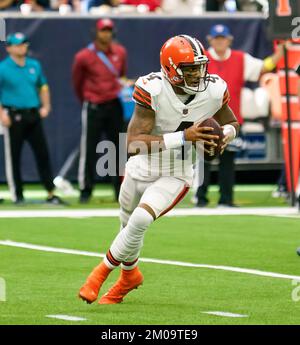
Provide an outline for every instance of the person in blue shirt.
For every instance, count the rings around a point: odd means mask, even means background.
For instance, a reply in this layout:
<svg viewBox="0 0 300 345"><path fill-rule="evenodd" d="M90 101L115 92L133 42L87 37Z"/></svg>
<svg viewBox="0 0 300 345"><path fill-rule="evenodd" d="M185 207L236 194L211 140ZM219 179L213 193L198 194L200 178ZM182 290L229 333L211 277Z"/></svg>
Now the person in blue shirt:
<svg viewBox="0 0 300 345"><path fill-rule="evenodd" d="M5 165L6 175L12 198L15 203L19 204L24 202L20 163L21 159L21 153L24 142L27 141L33 150L41 180L48 193L46 203L57 204L65 203L58 197L54 195L54 188L52 172L47 144L42 124L42 119L46 118L51 110L50 93L46 78L43 73L41 65L38 60L27 57L28 47L29 43L27 37L22 33L15 33L7 36L6 47L8 55L4 60L0 62L0 120L4 129Z"/></svg>

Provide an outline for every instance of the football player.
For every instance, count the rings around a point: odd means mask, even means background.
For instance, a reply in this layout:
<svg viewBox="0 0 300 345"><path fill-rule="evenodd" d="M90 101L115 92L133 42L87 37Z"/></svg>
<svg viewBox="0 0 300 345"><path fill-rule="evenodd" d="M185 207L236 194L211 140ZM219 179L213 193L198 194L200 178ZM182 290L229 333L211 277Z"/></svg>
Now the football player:
<svg viewBox="0 0 300 345"><path fill-rule="evenodd" d="M135 155L130 157L126 165L126 172L119 196L121 229L108 250L105 258L90 274L79 292L79 297L90 304L97 299L101 287L111 271L120 265L121 269L120 277L110 290L100 298L99 304L113 304L122 302L124 296L143 283L143 276L138 267L138 261L145 233L152 222L169 211L186 195L193 178L193 163L184 157L183 147L186 142L195 144L200 141L209 147L217 145L214 141L219 137L208 133L214 128L198 126L201 122L212 117L223 127L224 136L222 149L235 138L240 126L228 105L229 97L226 82L216 75L208 75L207 70L208 59L202 44L198 40L187 35L180 35L170 38L163 46L160 53L161 72L153 73L139 78L136 83L133 97L136 103L134 114L127 129L128 152ZM183 160L189 162L182 167Z"/></svg>

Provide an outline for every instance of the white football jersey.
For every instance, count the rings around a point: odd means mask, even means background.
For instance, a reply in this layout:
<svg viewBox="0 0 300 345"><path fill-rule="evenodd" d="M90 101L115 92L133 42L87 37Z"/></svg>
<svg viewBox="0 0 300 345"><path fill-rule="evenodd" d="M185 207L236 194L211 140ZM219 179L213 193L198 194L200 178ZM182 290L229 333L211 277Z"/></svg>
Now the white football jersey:
<svg viewBox="0 0 300 345"><path fill-rule="evenodd" d="M183 130L198 122L202 122L207 119L212 117L221 107L229 101L229 96L226 82L216 75L209 75L210 81L205 91L196 93L193 99L185 105L175 93L171 85L160 72L147 75L139 78L136 83L133 98L135 102L147 108L155 110L155 124L151 134L154 135L164 135L164 134ZM174 176L183 179L190 185L192 181L193 171L193 163L191 151L191 145L187 148L181 148L165 150L161 152L144 155L140 154L132 157L127 162L126 169L133 178L140 180L155 180L159 176Z"/></svg>

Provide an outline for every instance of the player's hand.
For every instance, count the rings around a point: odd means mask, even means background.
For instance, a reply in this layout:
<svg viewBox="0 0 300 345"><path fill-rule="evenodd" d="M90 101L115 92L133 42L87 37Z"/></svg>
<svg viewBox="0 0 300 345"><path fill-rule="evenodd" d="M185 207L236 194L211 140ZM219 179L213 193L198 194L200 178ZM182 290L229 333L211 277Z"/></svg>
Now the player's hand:
<svg viewBox="0 0 300 345"><path fill-rule="evenodd" d="M222 155L225 149L231 141L232 140L230 136L229 135L225 135L222 141L223 145L222 143L220 154Z"/></svg>
<svg viewBox="0 0 300 345"><path fill-rule="evenodd" d="M225 149L231 141L235 138L236 132L231 130L232 129L226 129L226 126L221 126L224 136L222 140L222 144L220 154L224 154L223 153Z"/></svg>
<svg viewBox="0 0 300 345"><path fill-rule="evenodd" d="M39 109L39 113L41 118L45 118L48 117L49 113L50 113L50 109L47 107L42 107Z"/></svg>
<svg viewBox="0 0 300 345"><path fill-rule="evenodd" d="M3 110L0 110L1 114L0 115L1 122L3 126L9 128L11 126L12 122L10 117L5 109L1 109Z"/></svg>
<svg viewBox="0 0 300 345"><path fill-rule="evenodd" d="M184 130L185 140L190 142L195 143L198 141L202 141L203 144L210 146L216 146L217 148L217 145L214 140L218 140L220 136L216 135L209 134L206 132L210 132L213 131L213 127L202 127L198 125L200 124L194 124L194 125Z"/></svg>

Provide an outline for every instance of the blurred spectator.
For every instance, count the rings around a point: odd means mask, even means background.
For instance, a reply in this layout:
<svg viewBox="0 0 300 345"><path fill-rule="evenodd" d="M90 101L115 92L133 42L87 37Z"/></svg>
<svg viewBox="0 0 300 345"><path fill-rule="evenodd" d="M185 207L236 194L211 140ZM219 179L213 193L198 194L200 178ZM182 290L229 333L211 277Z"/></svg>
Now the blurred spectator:
<svg viewBox="0 0 300 345"><path fill-rule="evenodd" d="M50 1L48 0L28 0L24 2L27 3L30 5L31 5L31 11L36 12L40 12L51 9L50 8Z"/></svg>
<svg viewBox="0 0 300 345"><path fill-rule="evenodd" d="M22 5L21 3L20 5L20 9L22 13L26 15L27 14L31 12L54 11L59 10L61 14L65 14L72 11L81 12L82 2L81 0L25 0Z"/></svg>
<svg viewBox="0 0 300 345"><path fill-rule="evenodd" d="M276 190L272 192L272 197L277 198L281 197L286 198L288 198L289 195L287 187L286 174L286 167L284 163L283 165L280 174L280 176L277 182L277 188Z"/></svg>
<svg viewBox="0 0 300 345"><path fill-rule="evenodd" d="M23 1L17 0L1 0L0 3L0 11L6 10L10 10L17 9L18 5Z"/></svg>
<svg viewBox="0 0 300 345"><path fill-rule="evenodd" d="M99 19L96 24L96 34L95 41L78 52L75 57L73 65L72 74L74 88L78 97L83 104L82 113L82 126L79 169L78 177L80 190L80 203L88 203L91 197L94 185L94 177L96 169L96 148L101 134L106 133L106 139L114 143L117 148L119 147L119 133L124 130L123 109L119 98L119 94L121 89L120 78L125 76L127 67L127 50L121 45L113 42L114 30L114 22L109 19ZM119 150L116 149L116 170L117 176L111 176L116 198L118 198L121 182L119 175Z"/></svg>
<svg viewBox="0 0 300 345"><path fill-rule="evenodd" d="M160 8L161 6L161 0L122 0L122 4L136 6L136 7L142 5L147 6L149 11L154 11Z"/></svg>
<svg viewBox="0 0 300 345"><path fill-rule="evenodd" d="M87 0L87 4L86 4L88 12L91 8L93 8L102 6L105 7L118 7L121 1L122 0Z"/></svg>
<svg viewBox="0 0 300 345"><path fill-rule="evenodd" d="M222 11L224 8L224 4L225 0L206 0L206 11Z"/></svg>
<svg viewBox="0 0 300 345"><path fill-rule="evenodd" d="M226 2L228 7L229 6L235 10L239 8L239 4L237 0L206 0L206 11L225 11L226 9Z"/></svg>
<svg viewBox="0 0 300 345"><path fill-rule="evenodd" d="M242 51L229 49L234 39L227 26L218 24L212 27L207 38L210 46L207 53L210 62L208 68L209 74L216 74L226 81L231 98L229 104L240 124L242 125L243 121L241 114L241 91L245 81L257 81L262 73L273 70L283 54L282 46L278 46L278 50L271 56L263 60L258 59ZM235 206L233 198L233 188L235 180L235 170L234 161L235 155L239 148L234 141L228 146L220 157L219 172L220 197L218 202L220 206L231 207ZM209 201L207 197L208 188L210 183L210 165L207 161L204 166L204 179L203 184L199 186L196 194L197 202L197 206L202 207L206 206Z"/></svg>
<svg viewBox="0 0 300 345"><path fill-rule="evenodd" d="M267 1L268 0L258 0L260 1L252 0L206 0L206 11L225 11L229 12L240 11L262 11L264 6L268 6Z"/></svg>
<svg viewBox="0 0 300 345"><path fill-rule="evenodd" d="M27 56L29 42L27 38L23 33L16 33L8 36L6 40L8 56L0 64L0 120L3 126L4 132L5 161L6 175L13 201L18 204L24 203L23 190L23 186L21 172L21 152L25 141L28 141L34 153L40 176L44 186L48 193L47 203L56 204L64 204L61 199L54 195L54 187L49 154L46 140L42 124L42 120L48 116L51 110L50 94L48 84L41 67L40 62Z"/></svg>

